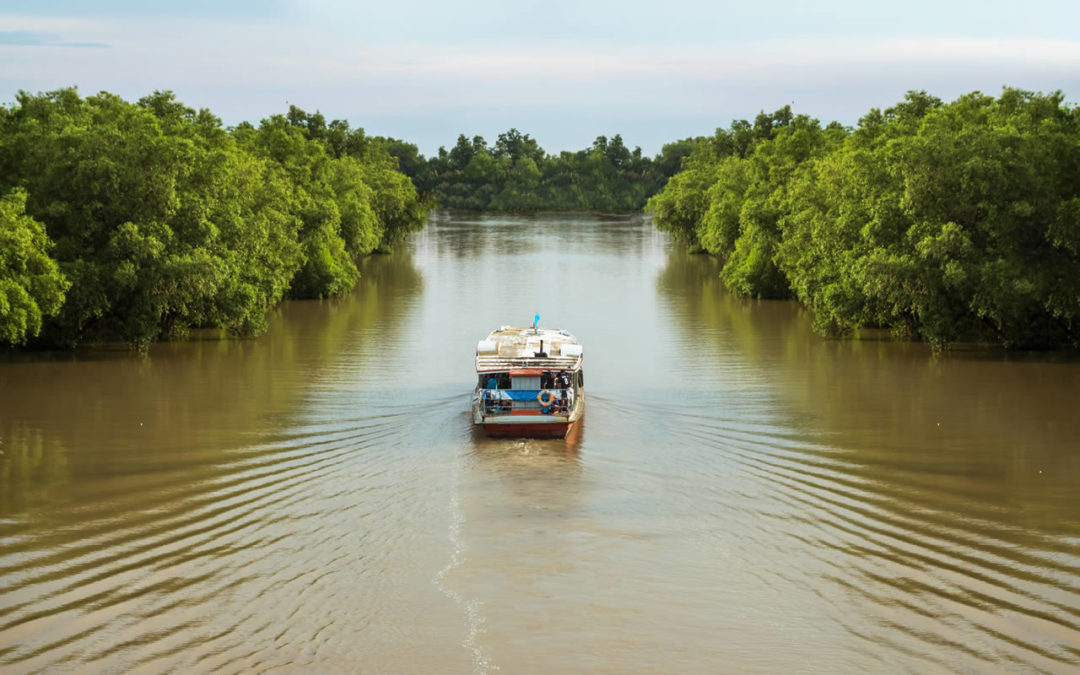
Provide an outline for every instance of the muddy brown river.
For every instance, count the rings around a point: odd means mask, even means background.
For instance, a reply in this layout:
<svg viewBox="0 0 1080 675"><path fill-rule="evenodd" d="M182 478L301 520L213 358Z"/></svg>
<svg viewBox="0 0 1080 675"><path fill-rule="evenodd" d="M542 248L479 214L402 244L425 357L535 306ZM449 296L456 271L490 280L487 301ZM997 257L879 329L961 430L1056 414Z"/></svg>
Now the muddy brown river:
<svg viewBox="0 0 1080 675"><path fill-rule="evenodd" d="M858 340L824 340L811 333L809 315L792 303L743 300L724 292L714 260L685 254L642 215L466 215L441 213L394 255L366 259L357 291L340 300L286 303L274 312L268 334L238 342L211 335L155 346L143 357L120 348L0 356L0 672L7 673L490 673L1077 672L1080 668L1080 357L1067 354L1013 354L968 348L935 357L924 347L869 334ZM544 326L569 329L583 342L587 410L580 434L570 441L487 439L473 431L469 414L475 343L499 324L529 324L537 312Z"/></svg>

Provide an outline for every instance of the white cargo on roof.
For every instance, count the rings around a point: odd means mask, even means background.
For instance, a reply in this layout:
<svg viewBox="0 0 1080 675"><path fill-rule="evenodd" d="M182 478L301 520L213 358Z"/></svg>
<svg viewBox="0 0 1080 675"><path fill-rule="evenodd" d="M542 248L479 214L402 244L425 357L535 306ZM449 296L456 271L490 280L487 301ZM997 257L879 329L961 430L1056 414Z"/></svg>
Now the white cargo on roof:
<svg viewBox="0 0 1080 675"><path fill-rule="evenodd" d="M476 365L478 372L506 370L511 367L532 367L553 370L575 370L580 368L584 348L574 336L565 330L524 327L502 326L477 344Z"/></svg>
<svg viewBox="0 0 1080 675"><path fill-rule="evenodd" d="M579 344L564 344L561 351L562 355L567 356L581 356L583 352L583 347Z"/></svg>

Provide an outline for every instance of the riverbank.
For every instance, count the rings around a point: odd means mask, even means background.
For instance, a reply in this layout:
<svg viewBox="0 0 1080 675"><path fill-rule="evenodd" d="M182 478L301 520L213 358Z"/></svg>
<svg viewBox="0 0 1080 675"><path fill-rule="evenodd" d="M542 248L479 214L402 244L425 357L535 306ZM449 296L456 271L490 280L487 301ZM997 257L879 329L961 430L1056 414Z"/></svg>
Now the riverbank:
<svg viewBox="0 0 1080 675"><path fill-rule="evenodd" d="M757 297L797 299L813 311L815 329L825 334L842 334L863 326L883 327L902 337L927 341L937 350L962 341L984 342L1014 349L1080 347L1080 112L1058 93L1044 95L1007 88L998 99L973 92L947 104L923 92L914 92L891 109L869 111L854 130L793 114L788 107L717 134L689 157L684 168L648 205L658 227L722 260L721 278L732 293Z"/></svg>
<svg viewBox="0 0 1080 675"><path fill-rule="evenodd" d="M428 207L379 139L292 107L287 115L271 115L257 126L247 123L226 130L210 111L187 108L167 92L157 92L132 103L106 92L83 98L73 88L35 95L20 93L14 106L0 110L0 197L0 237L20 244L0 249L0 342L65 348L84 343L119 340L141 349L156 340L183 335L194 327L220 327L240 336L264 331L267 311L284 298L338 297L355 286L360 257L392 248L406 233L423 227Z"/></svg>

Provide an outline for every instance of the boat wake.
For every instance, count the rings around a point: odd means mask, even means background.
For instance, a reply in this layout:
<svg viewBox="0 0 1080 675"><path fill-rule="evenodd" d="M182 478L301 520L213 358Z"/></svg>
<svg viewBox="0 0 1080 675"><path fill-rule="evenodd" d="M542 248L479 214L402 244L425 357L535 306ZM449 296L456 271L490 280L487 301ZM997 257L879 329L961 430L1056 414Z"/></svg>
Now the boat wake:
<svg viewBox="0 0 1080 675"><path fill-rule="evenodd" d="M480 637L486 633L485 619L482 613L483 603L476 599L466 599L448 583L448 577L464 562L467 547L462 536L462 530L465 518L459 499L460 469L455 469L454 488L449 505L450 520L449 527L449 537L452 553L446 566L436 573L433 582L438 589L460 607L466 618L467 633L461 644L472 654L473 671L474 675L485 675L490 672L499 670L479 642Z"/></svg>

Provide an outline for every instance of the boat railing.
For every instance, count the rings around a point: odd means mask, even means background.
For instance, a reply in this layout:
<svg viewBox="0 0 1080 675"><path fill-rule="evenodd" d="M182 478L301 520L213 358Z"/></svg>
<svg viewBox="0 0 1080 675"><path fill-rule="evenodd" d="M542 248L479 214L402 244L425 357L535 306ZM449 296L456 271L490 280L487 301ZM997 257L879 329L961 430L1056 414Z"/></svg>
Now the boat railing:
<svg viewBox="0 0 1080 675"><path fill-rule="evenodd" d="M542 414L568 414L574 403L574 389L561 389L522 390L510 389L477 389L477 401L482 407L485 416L510 415L517 413L538 412Z"/></svg>

